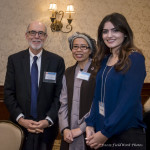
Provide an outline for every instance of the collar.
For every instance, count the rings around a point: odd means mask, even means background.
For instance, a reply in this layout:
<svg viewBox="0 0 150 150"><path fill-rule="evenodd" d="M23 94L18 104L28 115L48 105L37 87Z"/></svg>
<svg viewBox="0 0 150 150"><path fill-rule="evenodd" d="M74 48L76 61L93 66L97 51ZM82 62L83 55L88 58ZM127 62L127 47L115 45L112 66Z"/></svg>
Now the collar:
<svg viewBox="0 0 150 150"><path fill-rule="evenodd" d="M43 50L41 50L41 52L36 55L33 54L29 48L29 53L31 58L33 59L34 56L37 56L39 60L40 56L41 57Z"/></svg>

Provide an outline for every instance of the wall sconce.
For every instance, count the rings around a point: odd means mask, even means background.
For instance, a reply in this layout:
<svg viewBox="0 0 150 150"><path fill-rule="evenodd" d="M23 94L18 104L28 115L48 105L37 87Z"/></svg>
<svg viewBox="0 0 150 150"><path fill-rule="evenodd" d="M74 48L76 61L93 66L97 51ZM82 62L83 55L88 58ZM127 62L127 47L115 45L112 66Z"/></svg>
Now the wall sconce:
<svg viewBox="0 0 150 150"><path fill-rule="evenodd" d="M71 17L71 13L75 13L73 5L68 5L67 8L66 13L69 13L69 18L66 20L68 20L68 24L66 25L66 29L68 29L68 31L62 31L63 24L62 23L62 19L64 15L64 12L62 11L57 11L57 5L53 3L54 4L50 4L49 9L51 12L52 10L52 16L50 17L51 21L52 22L50 26L52 31L52 32L56 32L60 31L64 33L68 33L72 31L72 27L71 23L73 19Z"/></svg>

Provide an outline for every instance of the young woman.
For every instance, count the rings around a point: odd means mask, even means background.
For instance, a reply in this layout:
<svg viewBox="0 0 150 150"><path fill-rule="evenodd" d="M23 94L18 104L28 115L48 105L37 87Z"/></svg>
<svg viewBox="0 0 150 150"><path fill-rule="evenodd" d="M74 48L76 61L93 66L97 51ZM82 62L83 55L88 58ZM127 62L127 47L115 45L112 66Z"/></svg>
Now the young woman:
<svg viewBox="0 0 150 150"><path fill-rule="evenodd" d="M114 149L117 150L129 150L144 150L145 148L145 130L144 132L145 125L142 120L143 120L142 116L141 91L144 80L146 75L145 66L145 60L140 50L135 47L133 43L133 33L128 23L124 16L118 13L113 13L105 17L100 24L98 30L98 51L95 57L95 64L98 71L96 81L95 93L90 115L86 120L87 125L86 132L86 142L91 148L98 149L98 148L110 150Z"/></svg>
<svg viewBox="0 0 150 150"><path fill-rule="evenodd" d="M72 66L67 69L63 78L63 87L61 92L60 99L61 106L59 112L59 120L60 130L63 135L63 138L61 144L61 150L89 150L90 148L85 143L84 135L86 127L85 120L87 116L90 109L93 98L95 85L95 77L90 74L94 71L94 68L92 62L92 58L94 55L96 51L96 43L94 39L93 39L88 35L84 33L81 33L77 32L69 38L69 45L72 52L72 54L73 58L77 61L75 65Z"/></svg>

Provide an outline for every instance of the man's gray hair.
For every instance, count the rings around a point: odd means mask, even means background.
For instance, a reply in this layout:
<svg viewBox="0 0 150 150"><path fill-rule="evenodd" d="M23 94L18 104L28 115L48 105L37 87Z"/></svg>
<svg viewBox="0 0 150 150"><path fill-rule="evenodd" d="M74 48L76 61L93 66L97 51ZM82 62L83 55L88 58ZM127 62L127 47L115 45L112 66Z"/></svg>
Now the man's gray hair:
<svg viewBox="0 0 150 150"><path fill-rule="evenodd" d="M31 22L27 27L26 34L29 30L29 26L30 28ZM42 23L44 25L45 29L45 33L47 34L47 29L46 25Z"/></svg>

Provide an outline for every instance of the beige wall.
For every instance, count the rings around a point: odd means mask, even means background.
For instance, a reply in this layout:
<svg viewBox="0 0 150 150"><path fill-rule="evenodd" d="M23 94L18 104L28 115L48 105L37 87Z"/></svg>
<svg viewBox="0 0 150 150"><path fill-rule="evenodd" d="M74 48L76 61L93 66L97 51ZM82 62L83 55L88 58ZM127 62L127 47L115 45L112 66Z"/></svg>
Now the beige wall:
<svg viewBox="0 0 150 150"><path fill-rule="evenodd" d="M27 45L24 34L27 26L31 21L35 20L39 20L43 22L47 25L48 29L48 34L49 36L44 47L48 50L56 53L60 55L65 58L66 67L71 66L75 62L72 57L68 45L67 38L72 34L77 31L81 32L85 32L89 34L95 39L97 35L97 29L100 22L103 17L108 14L114 12L118 12L123 14L127 19L129 23L133 30L135 39L135 44L140 48L141 48L146 58L146 62L147 76L144 82L150 82L150 55L149 51L150 45L150 0L10 0L2 0L0 3L0 56L0 85L3 85L5 76L6 70L7 59L9 55L19 51L27 48ZM74 5L76 13L73 16L74 19L72 23L73 27L73 31L69 34L65 34L60 32L51 32L50 27L50 12L48 11L49 3L56 2L59 10L66 10L67 4L71 3ZM65 25L68 14L65 14L63 21Z"/></svg>

